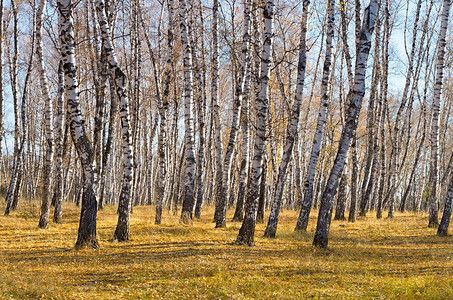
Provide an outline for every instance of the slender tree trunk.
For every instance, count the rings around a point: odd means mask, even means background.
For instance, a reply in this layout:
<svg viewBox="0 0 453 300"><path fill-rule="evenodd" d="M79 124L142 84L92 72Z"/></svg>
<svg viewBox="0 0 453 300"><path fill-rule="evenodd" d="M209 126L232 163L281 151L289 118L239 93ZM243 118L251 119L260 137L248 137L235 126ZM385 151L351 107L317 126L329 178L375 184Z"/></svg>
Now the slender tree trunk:
<svg viewBox="0 0 453 300"><path fill-rule="evenodd" d="M250 114L251 106L250 108L251 96L251 70L247 70L246 75L244 89L242 112L241 114L242 120L243 139L242 150L242 155L240 171L239 184L237 200L233 221L243 221L244 209L244 202L246 195L250 155L250 125L249 127L250 119ZM250 22L251 14L250 10L251 8L251 0L246 0L244 4L244 25L248 25L248 34L251 34ZM251 64L251 56L245 59ZM246 53L250 56L250 50ZM250 65L248 69L251 69Z"/></svg>
<svg viewBox="0 0 453 300"><path fill-rule="evenodd" d="M429 227L438 227L438 210L439 202L437 198L438 180L439 169L438 165L439 155L439 123L440 105L444 71L444 62L446 39L446 34L448 25L449 13L451 4L451 0L444 0L441 18L441 23L437 47L436 75L435 79L433 101L432 107L431 144L430 171L430 187L429 210Z"/></svg>
<svg viewBox="0 0 453 300"><path fill-rule="evenodd" d="M327 114L329 102L328 85L331 72L332 53L334 33L335 13L335 0L329 0L327 4L326 33L326 48L324 64L321 83L321 97L316 128L311 151L309 164L304 185L304 198L299 216L297 222L295 230L305 230L307 229L309 217L313 202L314 182L324 133L325 125L327 121Z"/></svg>
<svg viewBox="0 0 453 300"><path fill-rule="evenodd" d="M357 139L355 133L353 138L351 146L352 150L352 161L351 184L351 196L350 209L348 217L348 221L351 222L356 222L357 214L357 184L358 170L357 147L356 142L357 144Z"/></svg>
<svg viewBox="0 0 453 300"><path fill-rule="evenodd" d="M126 76L120 67L117 60L114 46L112 40L106 13L107 8L104 1L98 0L96 4L103 45L105 50L106 60L110 68L111 75L115 81L116 93L121 103L120 115L122 131L122 152L123 174L121 190L119 199L118 218L117 226L114 235L114 239L120 241L125 241L129 240L130 234L130 217L131 195L131 184L133 176L133 154L131 142L129 112L129 103L127 91L127 86L128 82Z"/></svg>
<svg viewBox="0 0 453 300"><path fill-rule="evenodd" d="M328 237L331 221L333 202L333 198L336 192L339 178L343 170L351 140L357 127L357 123L365 91L365 84L366 66L371 46L371 36L373 31L378 9L379 0L371 0L370 4L365 10L360 36L357 49L358 49L356 60L355 69L354 84L348 96L350 101L346 116L345 123L340 140L337 154L327 182L326 187L322 195L316 230L314 238L313 245L322 248L326 248L328 244Z"/></svg>
<svg viewBox="0 0 453 300"><path fill-rule="evenodd" d="M19 111L18 94L18 82L17 84L18 76L18 59L19 55L18 50L18 11L16 5L16 0L11 0L11 6L13 13L13 40L14 42L12 59L10 59L10 68L11 88L13 100L14 120L14 143L13 162L13 166L9 184L8 186L6 198L7 205L4 214L9 215L14 206L13 203L16 187L20 181L19 176L19 171L21 168L20 139Z"/></svg>
<svg viewBox="0 0 453 300"><path fill-rule="evenodd" d="M194 196L195 168L194 137L193 94L192 50L189 38L189 29L187 21L188 17L186 0L179 0L180 6L179 11L181 36L183 48L184 85L184 94L185 134L185 151L184 156L185 158L183 200L181 218L181 222L185 224L191 223L193 218Z"/></svg>
<svg viewBox="0 0 453 300"><path fill-rule="evenodd" d="M275 237L281 208L284 188L287 172L287 168L291 158L295 140L298 133L298 126L302 101L303 91L305 80L306 58L306 53L307 49L306 44L306 35L307 31L309 0L305 0L303 3L303 11L301 25L301 35L299 47L299 54L297 82L294 104L290 112L290 120L287 127L286 139L284 147L284 151L281 164L280 164L272 207L268 223L264 235L268 237Z"/></svg>
<svg viewBox="0 0 453 300"><path fill-rule="evenodd" d="M164 84L163 93L159 109L159 113L161 118L161 126L158 141L159 173L157 183L157 196L156 211L155 224L161 224L163 202L165 195L165 180L167 172L166 155L166 150L168 142L166 134L167 128L167 113L169 104L168 97L169 99L170 90L171 72L173 56L173 44L174 34L173 30L174 24L173 18L174 10L174 0L169 0L167 5L168 9L168 36L167 38L168 54L163 77L164 77Z"/></svg>
<svg viewBox="0 0 453 300"><path fill-rule="evenodd" d="M273 31L274 4L273 0L267 0L263 10L263 15L265 22L264 35L263 50L261 58L260 87L256 101L256 128L252 166L250 177L250 185L245 206L245 217L236 240L236 244L247 244L250 246L254 245L254 237L258 204L259 192L259 185L261 180L263 167L262 160L265 149L264 148L266 137L266 122L268 111L268 92L271 60Z"/></svg>
<svg viewBox="0 0 453 300"><path fill-rule="evenodd" d="M44 161L42 198L41 213L38 228L48 228L50 210L51 198L52 176L53 150L53 116L52 105L49 93L49 88L47 78L47 74L44 66L43 47L43 40L42 36L43 30L43 17L47 0L41 0L38 9L36 21L36 50L38 59L37 63L38 67L41 87L45 105L45 121L46 143Z"/></svg>
<svg viewBox="0 0 453 300"><path fill-rule="evenodd" d="M78 238L75 246L77 250L85 247L98 248L99 244L96 237L97 205L96 196L94 190L94 177L93 158L91 144L87 136L82 118L80 109L77 74L77 67L75 57L74 24L73 13L74 3L70 0L57 0L59 16L59 34L64 73L65 73L65 98L67 102L67 113L72 139L76 148L83 170L83 184L82 207L78 233Z"/></svg>
<svg viewBox="0 0 453 300"><path fill-rule="evenodd" d="M446 33L448 24L450 9L452 1L450 0L444 0L441 18L441 25L439 35L437 50L436 77L434 90L433 103L432 126L432 133L431 164L433 180L432 180L430 201L429 206L430 221L429 226L433 227L437 225L437 213L438 203L436 193L438 168L437 164L438 156L438 133L439 115L440 99L442 91L442 85L444 66L444 61L446 41ZM437 235L446 237L452 211L453 187L453 178L449 186L443 214Z"/></svg>
<svg viewBox="0 0 453 300"><path fill-rule="evenodd" d="M245 2L244 13L244 31L242 41L241 65L240 66L238 83L237 83L235 91L233 107L233 113L230 133L224 161L223 172L223 183L222 192L219 199L216 200L216 212L215 216L216 224L216 228L221 228L226 227L226 222L227 200L229 197L230 175L232 167L233 153L235 148L240 122L240 117L241 107L244 95L247 73L250 72L251 59L250 50L250 15L249 6Z"/></svg>
<svg viewBox="0 0 453 300"><path fill-rule="evenodd" d="M64 91L64 72L62 62L60 59L58 70L58 91L57 98L56 121L55 131L56 135L55 142L55 152L56 156L55 167L55 179L53 201L55 207L53 219L54 223L62 223L62 205L64 192L63 169L63 143L62 145L63 137L63 128L64 124L63 117L64 119L63 113L64 107L63 103Z"/></svg>

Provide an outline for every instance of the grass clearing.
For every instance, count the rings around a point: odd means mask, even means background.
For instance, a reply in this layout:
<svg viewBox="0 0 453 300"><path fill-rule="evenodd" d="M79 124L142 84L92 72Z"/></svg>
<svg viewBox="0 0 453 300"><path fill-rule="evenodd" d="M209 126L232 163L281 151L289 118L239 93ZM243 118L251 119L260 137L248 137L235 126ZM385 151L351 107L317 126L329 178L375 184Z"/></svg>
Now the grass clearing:
<svg viewBox="0 0 453 300"><path fill-rule="evenodd" d="M80 210L71 203L64 204L64 224L51 224L48 230L38 229L39 203L23 201L18 211L7 217L0 215L0 298L5 299L132 299L233 299L358 298L381 299L453 299L453 237L437 237L435 229L427 228L427 215L396 214L395 219L376 220L372 212L369 217L361 218L354 224L342 221L332 221L329 250L320 250L311 246L316 220L312 217L307 233L293 232L298 212L283 211L276 239L263 238L265 224L258 224L255 238L256 247L232 245L241 223L227 223L227 229L215 229L212 222L213 208L205 208L202 219L189 226L179 224L179 217L164 211L162 225L154 225L155 207L135 207L131 220L131 242L117 243L111 241L117 220L116 207L109 207L99 212L98 225L99 250L74 250ZM227 220L231 220L233 212L229 211Z"/></svg>

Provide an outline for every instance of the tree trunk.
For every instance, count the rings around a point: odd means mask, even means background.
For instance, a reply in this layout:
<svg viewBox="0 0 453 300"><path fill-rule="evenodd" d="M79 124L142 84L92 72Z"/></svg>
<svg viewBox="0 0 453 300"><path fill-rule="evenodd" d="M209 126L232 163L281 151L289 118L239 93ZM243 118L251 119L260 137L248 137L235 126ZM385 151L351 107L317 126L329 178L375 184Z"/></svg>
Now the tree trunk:
<svg viewBox="0 0 453 300"><path fill-rule="evenodd" d="M193 218L194 198L195 168L194 139L194 124L193 107L194 103L193 98L193 74L192 51L189 36L189 29L187 21L188 17L186 0L179 0L180 6L180 10L179 14L180 18L180 26L183 51L184 83L184 100L185 130L185 155L184 153L185 160L184 175L183 200L181 218L181 222L185 224L190 224Z"/></svg>
<svg viewBox="0 0 453 300"><path fill-rule="evenodd" d="M263 10L263 15L265 22L263 48L261 59L260 86L256 101L256 128L252 166L250 177L250 185L245 206L245 217L236 240L236 244L247 244L250 246L254 245L254 235L255 231L257 210L259 194L259 185L261 180L263 167L262 160L265 149L264 148L266 137L266 125L268 110L268 92L270 71L271 61L273 30L274 4L274 0L267 0Z"/></svg>
<svg viewBox="0 0 453 300"><path fill-rule="evenodd" d="M96 237L97 203L93 187L94 181L93 154L92 153L91 144L86 134L84 122L81 116L79 97L77 74L77 67L75 57L74 24L73 15L73 9L74 5L72 0L57 0L59 16L59 36L61 48L60 48L65 76L65 98L67 102L67 115L69 120L71 135L81 163L83 171L83 184L82 207L78 232L78 238L75 246L77 250L85 247L98 248L99 244Z"/></svg>
<svg viewBox="0 0 453 300"><path fill-rule="evenodd" d="M304 185L304 198L299 216L297 222L295 230L302 230L306 231L308 224L309 217L313 202L314 194L314 184L317 167L324 133L325 125L327 121L327 114L329 102L329 96L328 91L329 79L331 72L332 52L333 46L335 15L335 4L334 0L329 0L327 6L326 31L326 48L324 64L321 83L321 97L316 128L311 151L309 164Z"/></svg>
<svg viewBox="0 0 453 300"><path fill-rule="evenodd" d="M429 211L429 227L438 227L438 207L439 205L437 197L439 166L438 168L439 146L439 124L440 104L442 89L444 70L444 62L446 39L446 33L448 26L449 13L451 4L451 0L443 0L443 7L441 17L441 22L437 47L436 74L435 79L433 99L432 109L431 142L430 173L430 186Z"/></svg>
<svg viewBox="0 0 453 300"><path fill-rule="evenodd" d="M44 65L42 32L43 34L43 17L47 0L41 0L38 9L36 21L36 49L38 60L38 67L41 87L45 105L44 107L46 140L45 154L44 159L43 181L41 213L38 228L48 228L50 210L51 198L52 176L53 150L53 118L52 105L49 93L49 88L47 78L47 74Z"/></svg>
<svg viewBox="0 0 453 300"><path fill-rule="evenodd" d="M429 206L430 219L429 226L433 227L437 225L437 207L438 207L436 194L437 180L437 175L438 171L437 167L438 145L438 134L439 114L440 100L442 89L442 83L444 67L444 61L446 41L446 33L448 24L450 9L452 1L450 0L444 0L441 18L441 24L437 48L436 77L434 90L432 124L432 138L431 167L433 171L432 173L434 178L431 187L432 187ZM447 233L452 211L453 187L453 179L452 179L449 187L444 210L440 225L438 229L438 235L443 236L447 235Z"/></svg>
<svg viewBox="0 0 453 300"><path fill-rule="evenodd" d="M244 31L242 41L241 65L240 66L238 83L237 83L235 91L233 107L233 113L229 139L224 159L223 174L223 183L222 192L219 199L216 199L216 212L215 216L216 224L216 228L221 228L226 227L226 222L227 200L229 197L230 175L232 167L233 153L236 145L237 135L239 128L241 107L244 95L247 73L250 72L251 57L250 53L250 15L249 6L246 1L244 8Z"/></svg>
<svg viewBox="0 0 453 300"><path fill-rule="evenodd" d="M306 37L307 29L309 0L305 0L303 3L303 11L301 25L301 34L299 48L299 54L297 82L294 104L290 112L290 120L287 127L286 139L284 147L284 151L281 163L279 168L276 186L272 207L267 226L264 235L268 237L275 237L277 229L280 211L281 210L284 187L287 173L287 168L291 158L294 145L298 131L298 126L302 101L303 91L305 79L306 59L306 53L307 49L306 44Z"/></svg>
<svg viewBox="0 0 453 300"><path fill-rule="evenodd" d="M361 107L365 91L365 86L366 66L371 46L371 38L378 10L378 0L371 0L370 4L365 10L364 15L365 17L363 21L357 49L358 49L356 60L355 69L354 84L348 96L350 101L345 120L345 125L342 132L336 157L332 168L324 191L322 195L316 230L314 238L313 245L322 248L327 248L328 242L328 237L331 221L333 202L333 198L336 192L339 178L343 170L351 140L357 127L357 122Z"/></svg>

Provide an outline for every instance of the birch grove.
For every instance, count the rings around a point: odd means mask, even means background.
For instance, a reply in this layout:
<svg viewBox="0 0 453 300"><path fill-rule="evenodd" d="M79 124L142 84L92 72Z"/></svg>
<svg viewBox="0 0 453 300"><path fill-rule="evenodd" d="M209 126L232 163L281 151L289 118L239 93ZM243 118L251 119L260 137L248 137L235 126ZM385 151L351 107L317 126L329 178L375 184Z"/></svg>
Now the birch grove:
<svg viewBox="0 0 453 300"><path fill-rule="evenodd" d="M194 222L211 222L219 234L238 228L235 244L254 246L257 236L276 239L279 222L290 222L295 231L315 231L313 246L328 248L331 225L374 219L378 222L390 222L409 213L419 215L440 236L447 236L452 207L453 135L451 124L453 90L451 0L403 2L369 0L344 2L231 0L101 1L0 1L0 164L0 196L4 197L5 216L20 214L23 205L37 208L33 213L39 228L46 229L65 225L65 207L72 205L81 207L76 248L98 248L97 219L112 210L118 213L116 228L109 228L114 241L126 242L134 238L134 207L145 206L156 228L168 226L168 215L174 215L190 231ZM294 213L294 220L279 220L283 211Z"/></svg>

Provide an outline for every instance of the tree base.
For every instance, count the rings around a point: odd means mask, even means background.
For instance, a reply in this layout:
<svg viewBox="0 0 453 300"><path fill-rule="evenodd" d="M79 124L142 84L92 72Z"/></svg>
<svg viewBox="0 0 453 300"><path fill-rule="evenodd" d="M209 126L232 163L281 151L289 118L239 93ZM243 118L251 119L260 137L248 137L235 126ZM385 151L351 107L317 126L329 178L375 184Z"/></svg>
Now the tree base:
<svg viewBox="0 0 453 300"><path fill-rule="evenodd" d="M181 224L188 225L193 225L193 221L191 213L187 211L183 211L181 215L180 222Z"/></svg>
<svg viewBox="0 0 453 300"><path fill-rule="evenodd" d="M276 234L277 228L271 227L266 227L266 229L264 233L264 237L273 238L277 237L276 236Z"/></svg>
<svg viewBox="0 0 453 300"><path fill-rule="evenodd" d="M74 249L77 250L85 249L85 248L89 249L93 249L95 250L100 248L100 246L97 240L98 239L88 239L90 240L78 241L76 243Z"/></svg>

